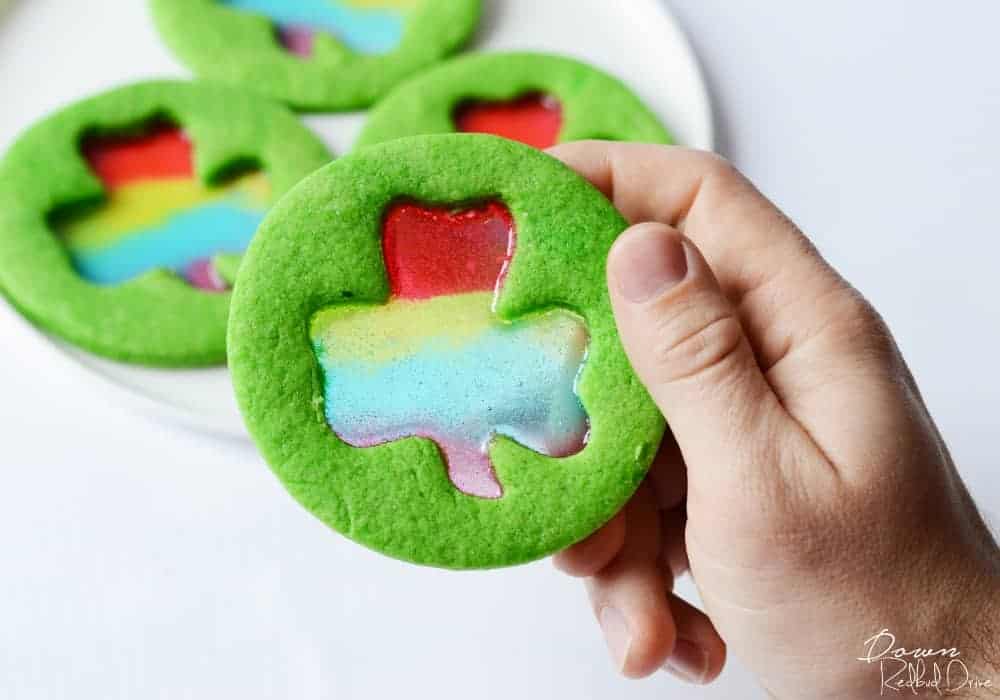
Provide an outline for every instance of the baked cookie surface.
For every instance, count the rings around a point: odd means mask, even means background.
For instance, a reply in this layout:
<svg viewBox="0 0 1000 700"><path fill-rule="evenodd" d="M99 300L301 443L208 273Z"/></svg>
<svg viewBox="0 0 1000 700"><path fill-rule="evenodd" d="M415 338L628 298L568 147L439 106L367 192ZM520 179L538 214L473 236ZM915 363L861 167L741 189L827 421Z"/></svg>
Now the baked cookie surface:
<svg viewBox="0 0 1000 700"><path fill-rule="evenodd" d="M234 0L148 0L157 28L169 48L200 77L238 85L305 111L343 111L368 107L400 82L458 50L473 33L479 21L481 0Z"/></svg>
<svg viewBox="0 0 1000 700"><path fill-rule="evenodd" d="M134 84L80 101L40 121L18 138L0 163L0 288L18 309L43 329L94 353L122 361L165 367L201 366L224 363L229 289L239 258L271 203L307 174L330 160L329 152L285 107L226 87L167 81Z"/></svg>
<svg viewBox="0 0 1000 700"><path fill-rule="evenodd" d="M618 339L605 286L604 265L608 249L627 223L598 191L559 162L534 149L490 135L454 134L402 139L353 153L308 177L271 210L247 252L239 272L229 325L229 362L240 408L257 446L292 495L323 522L365 546L411 562L450 568L484 568L516 564L545 556L587 536L616 513L639 485L662 437L663 419L634 376Z"/></svg>

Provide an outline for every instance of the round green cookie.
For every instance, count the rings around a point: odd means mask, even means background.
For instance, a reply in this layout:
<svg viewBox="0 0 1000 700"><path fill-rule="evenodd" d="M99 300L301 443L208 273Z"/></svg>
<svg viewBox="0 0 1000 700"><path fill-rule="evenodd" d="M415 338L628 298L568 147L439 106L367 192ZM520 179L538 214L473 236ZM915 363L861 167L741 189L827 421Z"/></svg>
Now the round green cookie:
<svg viewBox="0 0 1000 700"><path fill-rule="evenodd" d="M366 54L355 52L326 33L317 33L313 39L312 56L297 56L281 45L271 19L265 16L231 8L216 0L149 0L156 26L171 50L200 77L236 84L279 100L303 111L346 111L369 107L397 84L458 50L474 32L480 18L481 0L419 0L407 15L399 45L385 54Z"/></svg>
<svg viewBox="0 0 1000 700"><path fill-rule="evenodd" d="M456 132L455 112L469 101L498 102L513 100L528 94L539 93L559 99L562 109L562 121L558 142L592 139L662 143L672 143L672 138L656 117L621 81L587 64L569 58L548 54L516 52L471 54L453 59L402 84L372 110L356 146L361 147L402 137L424 134Z"/></svg>
<svg viewBox="0 0 1000 700"><path fill-rule="evenodd" d="M76 103L35 124L16 141L0 165L0 289L21 312L44 329L94 353L122 361L169 367L223 364L230 293L207 293L191 287L172 271L157 269L119 284L96 285L80 277L52 224L57 214L99 204L107 197L103 186L80 152L85 136L129 132L165 120L183 128L193 142L195 174L200 182L213 184L248 166L259 167L266 175L275 198L331 158L326 148L285 107L227 87L181 82L149 82L123 87Z"/></svg>
<svg viewBox="0 0 1000 700"><path fill-rule="evenodd" d="M245 255L236 285L229 325L228 357L238 401L249 431L269 464L294 497L323 522L363 545L406 561L449 568L482 568L512 565L543 557L583 538L610 519L635 491L656 452L664 427L661 415L633 373L618 339L605 282L605 259L614 240L627 227L624 219L596 189L560 162L528 146L489 135L459 134L411 137L358 151L312 174L272 208ZM549 309L571 310L586 326L590 344L574 388L589 418L589 438L582 450L568 457L549 458L501 435L492 439L488 454L504 492L498 499L470 496L453 486L436 442L413 436L371 447L351 447L330 428L324 408L342 394L325 395L324 375L308 330L318 314L332 310L376 310L391 300L390 282L383 251L383 222L389 209L408 202L460 209L485 201L502 203L509 210L516 230L516 245L492 313L511 323Z"/></svg>

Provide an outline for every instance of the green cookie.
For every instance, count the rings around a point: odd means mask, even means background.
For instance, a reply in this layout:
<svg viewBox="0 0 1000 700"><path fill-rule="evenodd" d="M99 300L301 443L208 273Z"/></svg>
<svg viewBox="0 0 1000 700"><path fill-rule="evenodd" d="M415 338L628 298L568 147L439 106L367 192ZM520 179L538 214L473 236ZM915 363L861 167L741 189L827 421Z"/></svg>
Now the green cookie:
<svg viewBox="0 0 1000 700"><path fill-rule="evenodd" d="M516 52L472 54L453 59L400 85L374 108L359 138L357 146L362 147L402 137L424 134L456 132L456 112L465 104L472 102L502 102L537 93L559 100L563 121L558 134L558 142L592 139L662 143L672 143L672 138L653 113L619 80L593 67L579 61L555 55Z"/></svg>
<svg viewBox="0 0 1000 700"><path fill-rule="evenodd" d="M149 0L158 31L174 53L200 77L235 84L279 100L303 111L346 111L369 107L397 84L458 50L474 32L480 18L481 0L385 0L381 2L337 0L324 10L328 13L336 12L341 20L371 24L405 10L398 43L385 52L367 53L351 49L347 40L338 41L333 31L318 31L310 40L310 55L299 55L282 45L280 28L271 17L315 18L325 13L316 0L311 3L262 2L205 0Z"/></svg>
<svg viewBox="0 0 1000 700"><path fill-rule="evenodd" d="M173 267L153 265L113 283L88 277L80 266L97 259L100 274L114 273L122 258L137 259L148 251L135 249L159 230L171 234L169 208L150 205L146 181L140 179L115 190L81 153L91 140L143 135L155 125L168 124L175 140L149 147L172 150L173 168L189 168L187 177L168 174L153 184L166 183L168 203L187 197L199 215L212 216L233 175L259 168L263 175L252 176L262 209L312 171L331 160L327 148L284 107L227 87L185 82L150 82L127 86L78 102L35 124L16 141L0 165L0 289L23 314L45 330L94 353L122 361L165 367L203 366L224 363L226 324L231 294L227 292L206 292L189 285ZM88 258L73 257L65 232L68 221L85 223L74 230L86 239ZM152 159L143 155L125 164L125 169L149 170ZM120 246L110 267L104 257L109 241ZM176 249L177 239L166 236L155 253ZM224 271L234 275L235 263L223 255ZM256 222L252 221L238 232L249 238ZM220 231L204 230L204 236L218 236ZM187 152L176 153L178 141ZM139 229L146 238L130 233Z"/></svg>
<svg viewBox="0 0 1000 700"><path fill-rule="evenodd" d="M239 271L229 324L229 362L240 409L257 446L291 494L324 523L363 545L409 562L457 569L507 566L540 558L580 540L609 520L634 493L656 452L664 427L662 417L631 369L618 338L605 283L605 256L627 222L596 189L557 160L524 145L485 134L414 136L358 151L312 174L272 208L247 251ZM464 410L484 404L499 411L484 449L503 493L496 498L472 495L448 474L456 465L439 418L464 428L480 419ZM529 447L537 433L566 427L552 417L574 416L574 400L590 422L586 440L555 458ZM511 230L510 246L482 259L500 267L497 296L481 291L490 278L468 252L495 236L499 223ZM576 324L585 324L586 350L584 364L564 364L566 349L548 342ZM550 368L576 372L572 395L541 392ZM515 397L552 396L552 405L525 403L512 410L490 392L498 386ZM486 322L462 304L487 298ZM396 437L378 436L375 426L394 422ZM344 333L317 340L317 329L333 327ZM487 341L499 344L470 359ZM384 380L386 391L366 390ZM484 237L469 239L474 224ZM420 415L400 415L400 406ZM457 292L439 296L445 286Z"/></svg>

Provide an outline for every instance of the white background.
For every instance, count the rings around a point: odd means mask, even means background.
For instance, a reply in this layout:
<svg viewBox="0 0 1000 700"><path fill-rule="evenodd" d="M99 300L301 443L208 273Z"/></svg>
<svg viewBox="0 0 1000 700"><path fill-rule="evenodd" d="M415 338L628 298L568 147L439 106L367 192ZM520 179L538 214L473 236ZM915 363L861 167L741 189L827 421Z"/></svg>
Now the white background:
<svg viewBox="0 0 1000 700"><path fill-rule="evenodd" d="M25 332L6 306L0 308L0 695L6 698L471 698L763 698L735 661L717 685L704 691L687 690L664 675L638 683L615 679L579 585L554 574L546 563L500 572L455 574L406 566L363 550L333 535L290 501L248 444L204 436L128 410ZM675 0L671 3L704 63L717 109L717 145L808 231L826 255L877 305L893 328L972 492L987 511L1000 514L1000 486L995 445L1000 421L1000 249L997 220L1000 107L1000 46L995 36L1000 10L988 2L935 3L904 0L826 3ZM36 67L39 85L48 71L72 70L73 50L101 51L86 42L87 26L47 37L52 62ZM92 2L94 22L116 22ZM12 100L0 82L0 100Z"/></svg>

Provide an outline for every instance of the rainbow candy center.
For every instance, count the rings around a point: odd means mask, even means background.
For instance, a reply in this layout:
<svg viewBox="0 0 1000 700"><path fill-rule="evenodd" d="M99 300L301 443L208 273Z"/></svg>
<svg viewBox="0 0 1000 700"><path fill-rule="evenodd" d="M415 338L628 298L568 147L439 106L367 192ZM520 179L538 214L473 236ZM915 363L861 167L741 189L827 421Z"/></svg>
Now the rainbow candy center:
<svg viewBox="0 0 1000 700"><path fill-rule="evenodd" d="M292 53L306 58L312 55L316 32L331 34L352 50L369 54L383 54L395 49L401 40L407 11L416 4L416 0L219 0L224 4L236 9L263 15L274 23L280 42Z"/></svg>
<svg viewBox="0 0 1000 700"><path fill-rule="evenodd" d="M489 457L489 446L495 435L504 435L542 454L562 458L583 449L590 425L574 387L585 358L588 338L582 319L562 309L536 314L509 323L493 313L493 300L514 250L514 222L504 206L494 203L459 212L407 203L391 207L385 221L383 247L393 295L388 303L378 307L338 306L319 312L312 321L311 336L324 375L326 419L343 441L364 448L416 435L434 440L443 454L451 481L462 492L488 499L503 495Z"/></svg>
<svg viewBox="0 0 1000 700"><path fill-rule="evenodd" d="M106 201L97 211L59 219L56 227L80 276L98 285L120 284L155 269L171 269L196 288L208 291L223 291L229 288L213 262L218 255L240 253L245 249L265 213L271 195L268 181L262 173L248 174L218 187L208 187L194 175L190 142L179 128L159 124L139 136L86 138L82 147L86 161L105 187Z"/></svg>

